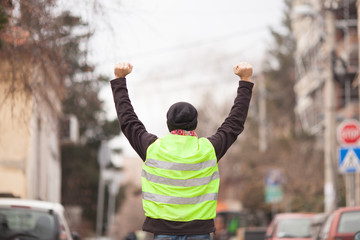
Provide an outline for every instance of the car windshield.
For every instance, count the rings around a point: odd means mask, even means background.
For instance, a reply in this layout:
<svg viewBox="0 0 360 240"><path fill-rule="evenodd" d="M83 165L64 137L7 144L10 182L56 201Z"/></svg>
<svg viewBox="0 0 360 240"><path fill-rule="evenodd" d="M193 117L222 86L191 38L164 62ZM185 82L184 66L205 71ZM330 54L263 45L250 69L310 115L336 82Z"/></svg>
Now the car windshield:
<svg viewBox="0 0 360 240"><path fill-rule="evenodd" d="M284 219L279 222L277 229L277 234L276 234L278 238L310 238L311 220L310 218L300 218L298 219Z"/></svg>
<svg viewBox="0 0 360 240"><path fill-rule="evenodd" d="M0 208L0 239L12 239L18 238L31 239L48 240L56 238L56 227L54 215L47 212L43 212L34 210L27 208Z"/></svg>
<svg viewBox="0 0 360 240"><path fill-rule="evenodd" d="M360 230L360 211L354 211L352 212L346 212L342 213L340 219L338 227L338 233L354 233Z"/></svg>

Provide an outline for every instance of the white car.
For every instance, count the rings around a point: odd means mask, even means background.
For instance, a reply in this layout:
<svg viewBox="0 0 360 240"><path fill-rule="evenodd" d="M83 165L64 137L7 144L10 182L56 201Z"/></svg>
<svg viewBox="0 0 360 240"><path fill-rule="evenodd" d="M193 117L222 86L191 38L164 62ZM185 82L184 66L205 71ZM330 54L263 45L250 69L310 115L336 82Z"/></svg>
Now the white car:
<svg viewBox="0 0 360 240"><path fill-rule="evenodd" d="M14 198L0 198L0 240L29 240L33 239L44 240L74 240L69 229L68 225L64 216L64 209L62 205L58 203L47 202L43 201L18 199Z"/></svg>

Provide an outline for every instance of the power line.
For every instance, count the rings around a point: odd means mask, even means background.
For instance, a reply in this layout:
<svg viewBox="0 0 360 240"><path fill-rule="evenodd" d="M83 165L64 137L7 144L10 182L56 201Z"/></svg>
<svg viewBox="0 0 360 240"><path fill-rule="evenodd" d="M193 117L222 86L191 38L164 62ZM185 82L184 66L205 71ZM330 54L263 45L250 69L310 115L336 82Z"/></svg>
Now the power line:
<svg viewBox="0 0 360 240"><path fill-rule="evenodd" d="M217 58L213 58L211 59L204 57L205 60L208 60L195 65L191 63L191 69L201 69L205 67L210 66L212 67L217 66L221 64L223 66L225 62L229 62L232 59L240 55L245 53L247 51L251 50L253 46L255 46L257 41L259 41L260 40L256 40L245 46L241 49L237 51L230 54L222 55L218 56ZM169 74L158 75L154 76L148 76L148 77L145 82L141 83L144 84L152 83L156 80L157 84L166 81L171 81L171 79L176 80L180 77L184 75L185 75L184 71L179 71L177 72L173 72ZM222 61L218 64L215 62L220 60ZM208 63L211 62L213 63Z"/></svg>
<svg viewBox="0 0 360 240"><path fill-rule="evenodd" d="M216 43L224 40L228 40L231 38L235 38L241 35L241 36L245 37L263 30L269 27L270 26L263 26L265 25L245 30L240 30L235 32L229 33L211 38L208 38L182 44L176 46L159 49L137 54L130 56L136 58L143 57L152 56L179 50L192 48L197 47L203 45L207 45Z"/></svg>
<svg viewBox="0 0 360 240"><path fill-rule="evenodd" d="M208 38L191 42L185 43L170 47L153 50L146 52L135 54L130 54L126 57L129 59L134 58L141 58L152 57L158 55L175 51L193 48L201 46L208 45L227 40L241 36L241 37L245 38L252 34L254 34L268 28L270 26L268 25L262 25L264 26L260 26L253 28L245 30L240 30L235 32L229 33L211 38ZM112 59L106 58L107 59L99 62L113 62L118 60L118 57Z"/></svg>

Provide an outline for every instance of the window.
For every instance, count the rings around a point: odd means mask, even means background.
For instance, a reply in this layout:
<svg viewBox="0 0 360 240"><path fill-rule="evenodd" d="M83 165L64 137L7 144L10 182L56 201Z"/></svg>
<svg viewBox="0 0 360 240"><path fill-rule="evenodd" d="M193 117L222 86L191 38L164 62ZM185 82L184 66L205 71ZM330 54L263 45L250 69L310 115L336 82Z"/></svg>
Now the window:
<svg viewBox="0 0 360 240"><path fill-rule="evenodd" d="M282 238L306 238L310 237L311 222L311 218L301 218L297 219L284 219L280 221L277 230L277 237Z"/></svg>
<svg viewBox="0 0 360 240"><path fill-rule="evenodd" d="M56 238L56 223L54 215L47 212L36 211L31 209L25 208L0 208L0 239L7 238L11 238L17 236L31 236L34 238L41 240L50 240Z"/></svg>
<svg viewBox="0 0 360 240"><path fill-rule="evenodd" d="M354 233L358 231L359 231L360 215L360 211L354 211L352 212L345 212L341 214L339 223L338 228L338 233Z"/></svg>

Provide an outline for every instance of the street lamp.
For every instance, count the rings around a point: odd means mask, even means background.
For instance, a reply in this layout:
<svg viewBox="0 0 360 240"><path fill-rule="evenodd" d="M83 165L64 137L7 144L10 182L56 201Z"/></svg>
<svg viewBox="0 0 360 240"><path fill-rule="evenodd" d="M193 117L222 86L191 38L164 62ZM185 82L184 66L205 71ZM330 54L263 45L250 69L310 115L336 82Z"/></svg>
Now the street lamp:
<svg viewBox="0 0 360 240"><path fill-rule="evenodd" d="M107 184L109 188L109 195L107 217L107 221L108 225L111 223L116 209L116 197L119 191L120 186L123 176L119 169L113 168L107 168L112 162L114 166L118 167L121 160L120 154L113 151L109 148L107 141L103 140L101 144L100 148L98 152L98 162L100 166L100 171L99 180L97 209L96 230L96 234L98 237L102 236L103 228L103 219L105 187Z"/></svg>

